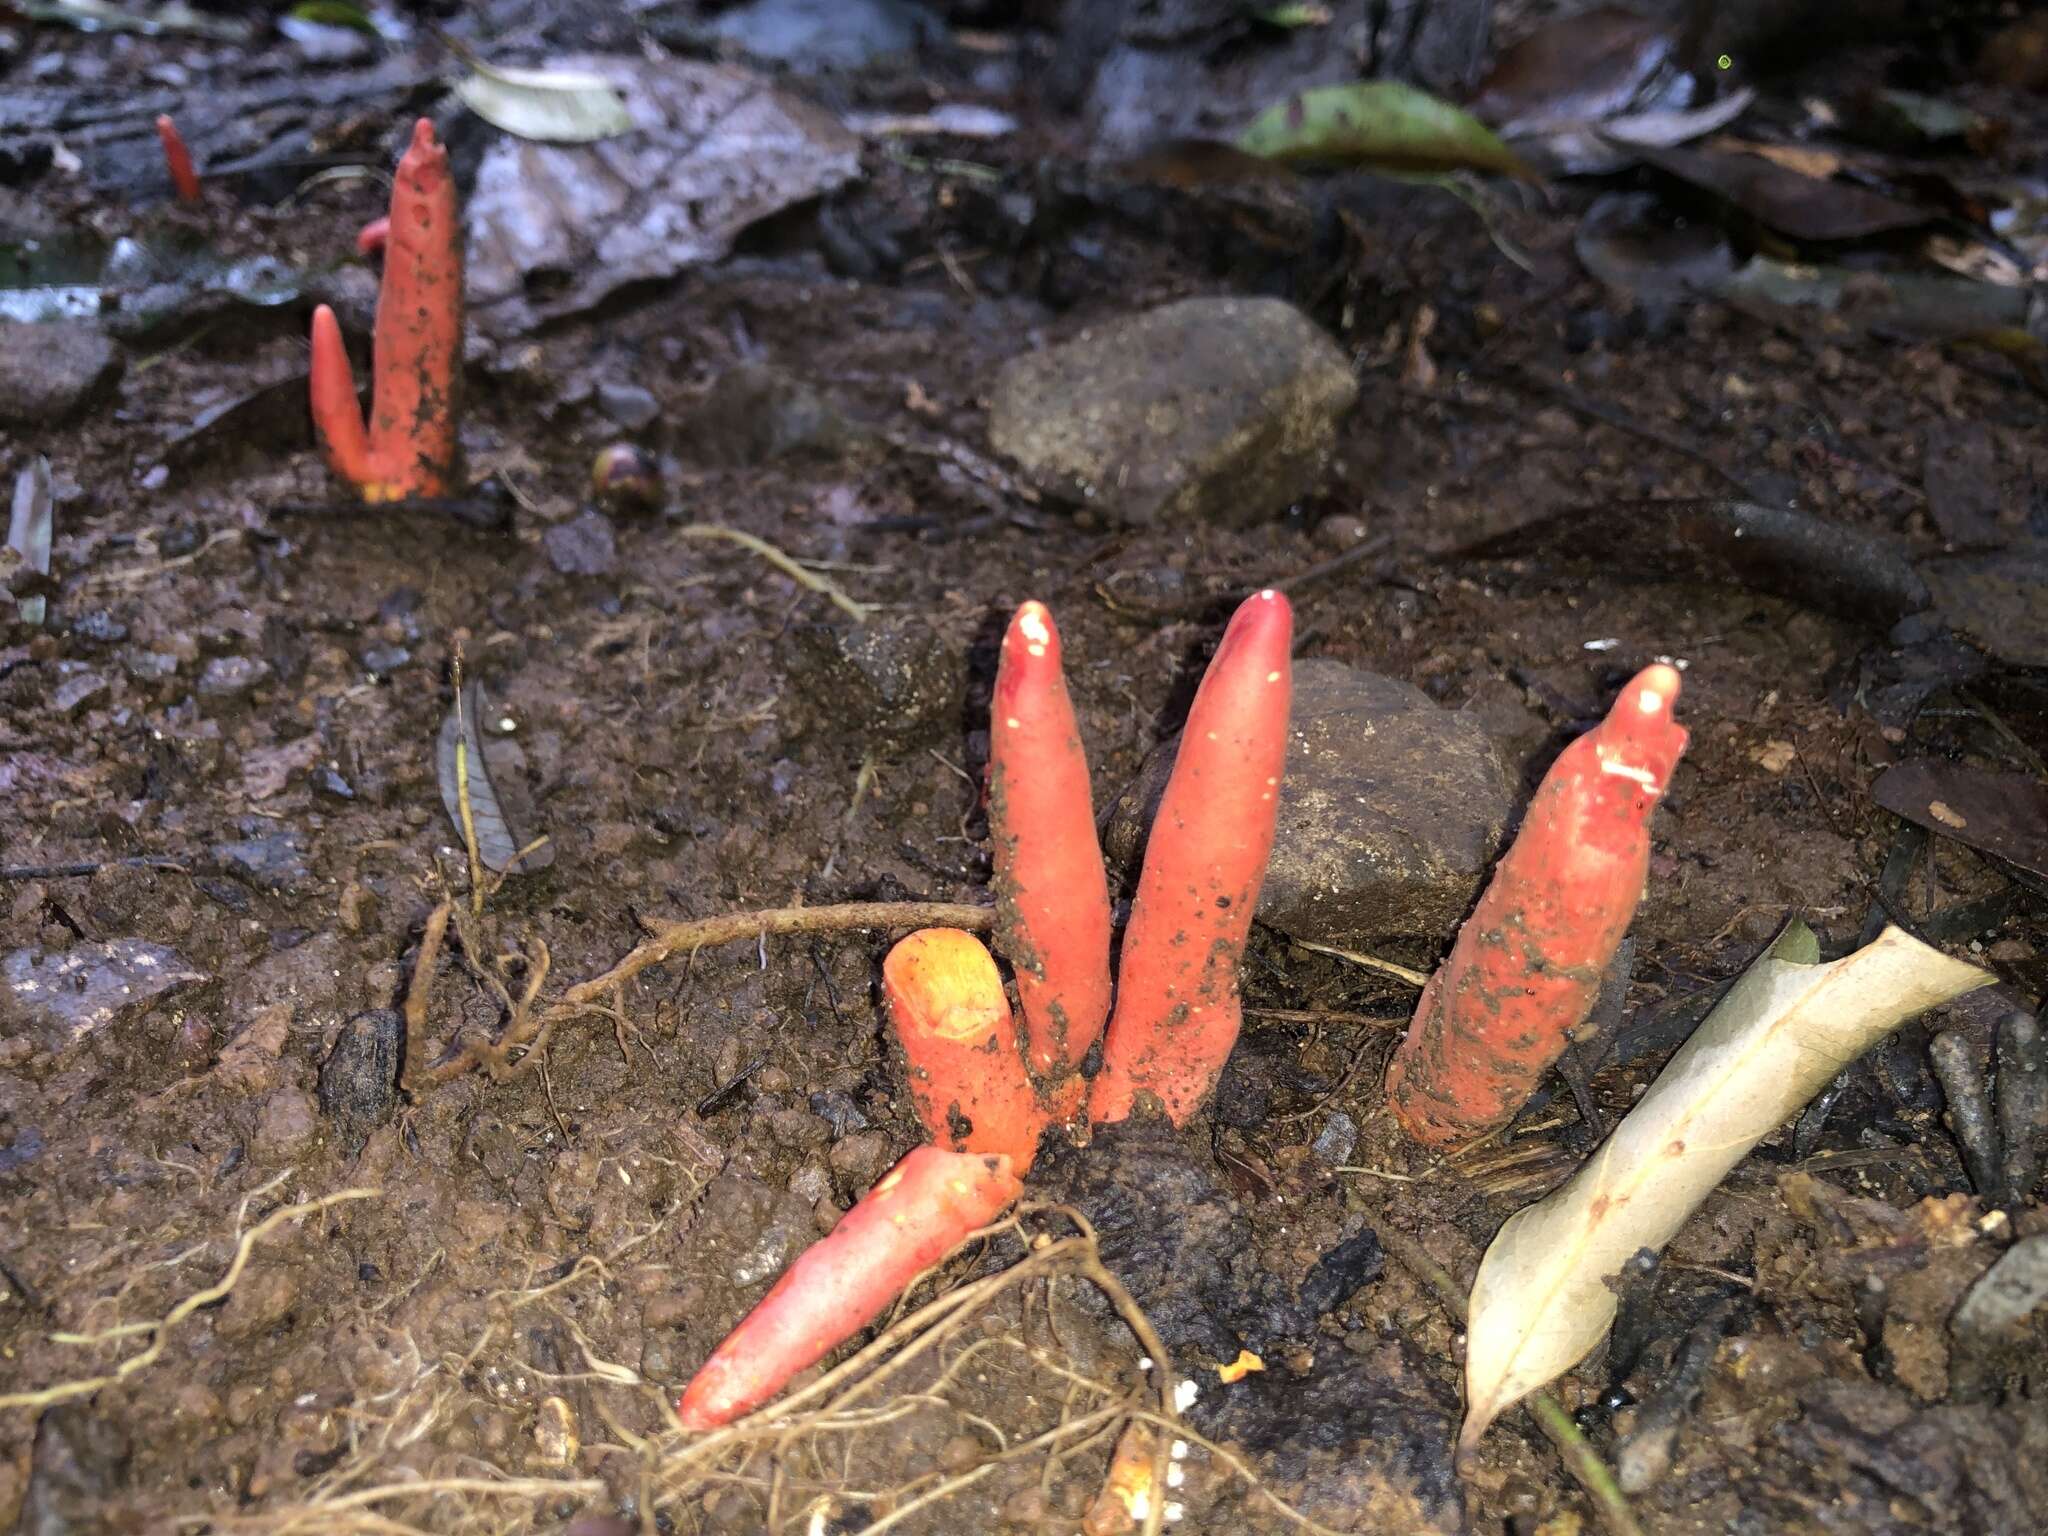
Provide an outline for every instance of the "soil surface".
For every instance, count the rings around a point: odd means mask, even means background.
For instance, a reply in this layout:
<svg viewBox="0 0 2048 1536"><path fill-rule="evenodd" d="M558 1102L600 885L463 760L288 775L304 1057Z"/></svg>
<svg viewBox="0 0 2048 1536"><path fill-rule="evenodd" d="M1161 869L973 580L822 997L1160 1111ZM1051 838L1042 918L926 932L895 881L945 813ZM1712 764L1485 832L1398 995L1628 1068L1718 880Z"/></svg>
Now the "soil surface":
<svg viewBox="0 0 2048 1536"><path fill-rule="evenodd" d="M1652 659L1680 660L1691 743L1662 810L1615 1045L1576 1101L1561 1080L1477 1156L1445 1162L1402 1138L1379 1085L1414 989L1260 927L1243 973L1248 1025L1212 1111L1179 1137L1144 1127L1049 1154L1032 1190L1097 1218L1102 1256L1201 1392L1163 1437L1183 1530L1329 1530L1579 1532L1600 1517L1530 1418L1514 1413L1455 1471L1461 1331L1433 1290L1372 1234L1402 1233L1464 1281L1500 1221L1570 1173L1728 980L1796 913L1839 955L1888 917L1999 970L2002 985L1900 1032L1740 1166L1624 1298L1613 1342L1557 1387L1650 1532L2024 1532L2048 1525L2048 1411L2039 1325L1988 1369L1950 1331L1961 1297L2048 1209L1975 1192L1926 1058L1931 1031L1960 1029L1983 1064L2000 1014L2038 1000L2048 928L2040 877L1900 821L1872 797L1890 763L1927 757L2035 777L2048 747L2043 675L1964 643L1751 585L1546 550L1484 560L1461 552L1538 516L1750 490L1925 557L1957 546L1937 515L1965 480L2003 549L2048 534L2042 399L2011 357L1702 301L1630 305L1585 273L1573 233L1614 178L1491 196L1495 232L1444 189L1345 172L1313 180L1108 173L1039 77L1062 54L1054 7L960 6L914 56L854 72L793 63L781 86L838 113L917 113L959 99L1018 116L1000 138L915 131L865 142L859 180L751 226L731 253L520 336L472 337L462 441L477 493L457 508L352 505L314 452L302 407L310 285L280 306L183 309L55 420L3 428L8 477L46 455L57 502L47 623L0 633L0 1394L0 1525L34 1532L296 1530L1074 1532L1097 1497L1144 1352L1075 1247L1037 1263L1014 1231L968 1255L946 1281L1028 1268L867 1398L691 1461L661 1407L787 1263L921 1136L878 1003L883 930L754 936L658 963L514 1051L487 1050L521 1011L613 966L660 920L864 900L988 901L987 701L1002 624L1027 596L1053 607L1104 818L1178 723L1235 597L1289 582L1298 652L1396 678L1485 726L1518 808L1556 751ZM1187 516L1126 526L1029 490L990 450L987 403L1003 362L1159 304L1221 294L1286 298L1343 350L1358 384L1315 490L1251 527ZM325 268L383 206L376 180L329 178L292 203L225 176L183 208L58 163L0 186L10 221ZM0 87L202 94L286 46L14 25ZM1953 98L2012 121L2004 149L1932 162L1949 172L2036 173L2048 107L1920 59L1913 39L1833 55L1767 87L1777 107L1913 66ZM475 736L517 838L548 837L546 866L474 884L436 761L458 660L480 689ZM506 6L505 30L456 33L510 61L637 47L633 19ZM349 128L380 171L416 110L462 111L383 80ZM662 478L655 507L591 504L592 456L625 439ZM868 609L863 626L821 593L701 523L765 539ZM1426 971L1453 936L1388 926L1374 957ZM460 72L423 34L389 57ZM444 902L454 917L419 975L423 934ZM1264 1368L1232 1386L1216 1374L1245 1348ZM1022 1230L1066 1240L1076 1229L1042 1210ZM362 298L368 267L321 279Z"/></svg>

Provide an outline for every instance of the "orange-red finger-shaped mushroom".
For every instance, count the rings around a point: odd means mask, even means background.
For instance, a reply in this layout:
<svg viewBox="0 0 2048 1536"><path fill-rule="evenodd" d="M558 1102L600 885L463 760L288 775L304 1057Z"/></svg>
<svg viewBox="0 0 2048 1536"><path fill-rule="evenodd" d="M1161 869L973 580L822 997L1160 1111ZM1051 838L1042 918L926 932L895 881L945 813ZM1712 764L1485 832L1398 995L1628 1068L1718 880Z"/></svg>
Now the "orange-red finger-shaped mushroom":
<svg viewBox="0 0 2048 1536"><path fill-rule="evenodd" d="M1048 1117L1025 1070L1002 980L991 954L974 935L959 929L935 928L916 931L897 943L884 960L883 977L888 1013L906 1058L913 1101L934 1142L952 1151L1005 1154L1020 1176L1029 1170Z"/></svg>
<svg viewBox="0 0 2048 1536"><path fill-rule="evenodd" d="M421 118L395 177L374 336L372 415L364 428L340 335L331 312L316 310L311 368L313 421L330 464L370 502L439 497L448 494L455 483L458 452L457 401L462 345L462 271L455 191L445 149L435 141L431 121Z"/></svg>
<svg viewBox="0 0 2048 1536"><path fill-rule="evenodd" d="M1541 782L1515 840L1446 959L1429 981L1385 1079L1390 1103L1408 1134L1431 1146L1455 1145L1481 1137L1514 1115L1564 1049L1596 999L1603 972L1620 944L1643 893L1650 849L1649 822L1688 737L1672 715L1681 685L1678 671L1660 663L1641 672L1623 690L1604 721L1566 748Z"/></svg>
<svg viewBox="0 0 2048 1536"><path fill-rule="evenodd" d="M826 1236L802 1254L692 1378L677 1404L683 1428L701 1432L723 1425L770 1400L794 1377L876 1319L916 1278L1007 1208L1022 1191L1006 1157L923 1148L913 1151L875 1185Z"/></svg>
<svg viewBox="0 0 2048 1536"><path fill-rule="evenodd" d="M1080 1107L1079 1065L1101 1033L1110 1005L1111 906L1093 811L1088 765L1063 674L1060 636L1045 605L1032 600L1019 607L1004 638L992 700L989 789L999 946L1014 968L1025 1023L1027 1060L1057 1118L1065 1119Z"/></svg>
<svg viewBox="0 0 2048 1536"><path fill-rule="evenodd" d="M1236 975L1270 855L1287 746L1291 677L1292 615L1286 596L1270 589L1248 599L1234 615L1198 689L1148 842L1123 949L1115 1007L1089 1104L1092 1122L1125 1120L1143 1092L1155 1096L1174 1125L1183 1124L1211 1091L1238 1036L1241 1018Z"/></svg>
<svg viewBox="0 0 2048 1536"><path fill-rule="evenodd" d="M170 115L159 115L155 121L155 129L159 137L169 176L179 200L187 202L198 202L201 197L200 185L189 150Z"/></svg>

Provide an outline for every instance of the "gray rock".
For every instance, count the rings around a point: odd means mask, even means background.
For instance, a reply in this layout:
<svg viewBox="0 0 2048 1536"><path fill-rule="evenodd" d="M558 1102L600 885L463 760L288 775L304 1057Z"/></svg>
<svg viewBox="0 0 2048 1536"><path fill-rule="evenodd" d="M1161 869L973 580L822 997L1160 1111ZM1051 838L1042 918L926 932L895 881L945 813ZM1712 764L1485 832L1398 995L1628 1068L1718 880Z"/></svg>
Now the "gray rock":
<svg viewBox="0 0 2048 1536"><path fill-rule="evenodd" d="M31 948L15 950L0 960L0 1038L33 1030L49 1048L57 1049L77 1042L115 1022L138 1016L163 996L208 980L170 948L132 938L76 945L58 955Z"/></svg>
<svg viewBox="0 0 2048 1536"><path fill-rule="evenodd" d="M0 421L30 425L57 424L98 400L118 382L125 360L118 346L90 325L62 322L32 324L0 322Z"/></svg>
<svg viewBox="0 0 2048 1536"><path fill-rule="evenodd" d="M911 745L958 725L966 687L966 651L915 617L877 617L858 625L846 620L812 624L796 630L790 673L799 691L814 705L835 733L861 744Z"/></svg>
<svg viewBox="0 0 2048 1536"><path fill-rule="evenodd" d="M636 384L608 380L597 384L596 399L599 409L609 420L630 431L636 431L653 423L661 414L661 404L650 390Z"/></svg>
<svg viewBox="0 0 2048 1536"><path fill-rule="evenodd" d="M601 512L586 510L567 522L551 526L543 536L543 546L551 565L562 574L586 576L605 576L613 573L617 566L616 536L612 523Z"/></svg>
<svg viewBox="0 0 2048 1536"><path fill-rule="evenodd" d="M1327 660L1307 660L1294 667L1289 753L1278 815L1275 846L1257 913L1258 920L1291 937L1353 948L1396 937L1444 938L1463 920L1498 850L1513 802L1492 746L1475 719L1439 707L1411 685ZM1134 869L1171 767L1178 740L1157 747L1113 813L1104 843L1113 861Z"/></svg>
<svg viewBox="0 0 2048 1536"><path fill-rule="evenodd" d="M287 830L259 838L221 843L213 846L212 853L233 875L261 888L281 892L288 892L302 887L311 877L302 842L295 832Z"/></svg>
<svg viewBox="0 0 2048 1536"><path fill-rule="evenodd" d="M1355 1152L1359 1136L1359 1130L1354 1120L1345 1112L1333 1112L1312 1144L1312 1150L1319 1159L1332 1166L1348 1165Z"/></svg>
<svg viewBox="0 0 2048 1536"><path fill-rule="evenodd" d="M992 445L1015 461L1038 488L1127 524L1204 520L1244 527L1269 517L1314 488L1332 444L1336 421L1357 399L1357 383L1342 352L1302 313L1274 299L1203 298L1186 300L1095 327L1069 342L1012 359L1000 371L992 392L990 426Z"/></svg>
<svg viewBox="0 0 2048 1536"><path fill-rule="evenodd" d="M244 696L269 677L271 668L258 658L234 655L211 658L205 666L197 685L197 692L202 697L225 700Z"/></svg>
<svg viewBox="0 0 2048 1536"><path fill-rule="evenodd" d="M741 364L721 374L687 421L684 439L691 456L703 462L734 467L757 467L792 455L831 455L848 447L857 435L834 401L813 384L768 364Z"/></svg>
<svg viewBox="0 0 2048 1536"><path fill-rule="evenodd" d="M78 671L67 677L56 687L51 696L52 707L60 716L69 716L106 694L110 683L103 675L92 671Z"/></svg>

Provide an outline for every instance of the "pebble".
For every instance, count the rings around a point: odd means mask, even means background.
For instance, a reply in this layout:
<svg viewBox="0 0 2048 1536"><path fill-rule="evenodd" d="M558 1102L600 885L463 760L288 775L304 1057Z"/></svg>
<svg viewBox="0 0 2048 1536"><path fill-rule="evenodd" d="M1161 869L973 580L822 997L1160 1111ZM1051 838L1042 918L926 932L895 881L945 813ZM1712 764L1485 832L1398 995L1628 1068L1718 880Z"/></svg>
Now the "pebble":
<svg viewBox="0 0 2048 1536"><path fill-rule="evenodd" d="M1091 508L1113 522L1132 525L1202 523L1248 526L1269 519L1315 487L1334 441L1336 422L1357 400L1358 385L1344 353L1303 313L1276 299L1211 297L1184 300L1096 326L1065 343L1016 357L1002 367L991 390L990 434L993 447L1013 460L1041 492Z"/></svg>
<svg viewBox="0 0 2048 1536"><path fill-rule="evenodd" d="M251 1151L259 1166L273 1166L296 1159L312 1144L319 1132L318 1109L312 1095L294 1087L279 1089L266 1101L259 1116Z"/></svg>
<svg viewBox="0 0 2048 1536"><path fill-rule="evenodd" d="M543 548L552 567L561 574L594 577L608 576L617 569L618 559L616 533L610 520L601 512L586 510L569 521L551 526L543 536Z"/></svg>
<svg viewBox="0 0 2048 1536"><path fill-rule="evenodd" d="M197 692L201 697L225 700L245 696L269 677L271 669L262 660L244 656L223 656L210 659L204 667L197 685Z"/></svg>
<svg viewBox="0 0 2048 1536"><path fill-rule="evenodd" d="M835 1143L828 1154L828 1164L844 1191L850 1194L864 1192L885 1170L890 1160L889 1140L879 1132L864 1132L848 1136Z"/></svg>
<svg viewBox="0 0 2048 1536"><path fill-rule="evenodd" d="M80 671L70 676L60 683L51 695L51 706L59 716L69 717L107 693L110 684L102 674L91 671Z"/></svg>
<svg viewBox="0 0 2048 1536"><path fill-rule="evenodd" d="M1473 717L1441 708L1410 684L1319 658L1295 665L1288 754L1273 854L1256 912L1259 921L1291 937L1357 950L1390 938L1425 937L1437 942L1464 918L1500 847L1513 799L1487 734ZM1104 846L1118 866L1133 868L1171 768L1176 741L1156 749L1112 813Z"/></svg>
<svg viewBox="0 0 2048 1536"><path fill-rule="evenodd" d="M1355 1121L1346 1113L1339 1111L1331 1114L1312 1144L1312 1149L1318 1158L1332 1166L1341 1166L1349 1164L1356 1150L1360 1132Z"/></svg>
<svg viewBox="0 0 2048 1536"><path fill-rule="evenodd" d="M637 431L653 423L661 415L661 405L652 392L641 386L627 382L607 381L597 384L596 393L598 408L609 420L629 431Z"/></svg>
<svg viewBox="0 0 2048 1536"><path fill-rule="evenodd" d="M76 414L111 392L123 373L124 355L119 346L91 325L70 322L26 323L0 321L0 422L36 426L54 425Z"/></svg>

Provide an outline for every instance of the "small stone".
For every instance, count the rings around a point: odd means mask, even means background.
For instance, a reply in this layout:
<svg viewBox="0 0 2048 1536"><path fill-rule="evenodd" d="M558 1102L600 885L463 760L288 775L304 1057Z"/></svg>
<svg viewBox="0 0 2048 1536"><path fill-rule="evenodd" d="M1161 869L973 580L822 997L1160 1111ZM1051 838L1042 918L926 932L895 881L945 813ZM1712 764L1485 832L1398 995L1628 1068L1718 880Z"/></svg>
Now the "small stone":
<svg viewBox="0 0 2048 1536"><path fill-rule="evenodd" d="M308 781L314 793L324 798L340 801L351 801L356 797L354 788L340 772L331 766L317 766L309 772Z"/></svg>
<svg viewBox="0 0 2048 1536"><path fill-rule="evenodd" d="M1443 709L1407 683L1313 658L1295 665L1288 754L1272 859L1257 908L1257 920L1291 937L1354 949L1399 936L1440 940L1463 920L1499 848L1513 802L1493 748L1476 719ZM1111 816L1104 847L1118 866L1134 867L1171 769L1176 740L1155 750Z"/></svg>
<svg viewBox="0 0 2048 1536"><path fill-rule="evenodd" d="M67 678L57 686L51 697L52 708L61 716L71 716L88 704L98 699L108 691L109 681L98 672L81 671Z"/></svg>
<svg viewBox="0 0 2048 1536"><path fill-rule="evenodd" d="M349 1156L359 1152L373 1131L390 1119L397 1102L399 1070L404 1046L404 1020L392 1009L372 1009L357 1013L344 1024L321 1068L318 1085L320 1106L335 1127L339 1146Z"/></svg>
<svg viewBox="0 0 2048 1536"><path fill-rule="evenodd" d="M850 1194L863 1192L879 1178L890 1161L890 1147L886 1137L876 1132L864 1132L844 1138L833 1145L828 1154L828 1164L844 1191Z"/></svg>
<svg viewBox="0 0 2048 1536"><path fill-rule="evenodd" d="M830 1129L826 1121L804 1109L789 1108L775 1112L769 1118L769 1131L774 1140L781 1146L798 1150L821 1146L829 1139Z"/></svg>
<svg viewBox="0 0 2048 1536"><path fill-rule="evenodd" d="M834 1138L842 1138L855 1132L867 1129L869 1120L849 1095L837 1090L826 1090L809 1095L809 1104L813 1113L823 1118L829 1125Z"/></svg>
<svg viewBox="0 0 2048 1536"><path fill-rule="evenodd" d="M124 670L131 679L149 682L160 681L175 676L179 665L178 658L171 653L142 650L131 650L123 653L121 660Z"/></svg>
<svg viewBox="0 0 2048 1536"><path fill-rule="evenodd" d="M0 421L24 425L51 425L67 419L110 392L123 374L124 356L119 347L95 327L75 322L23 323L0 321Z"/></svg>
<svg viewBox="0 0 2048 1536"><path fill-rule="evenodd" d="M270 667L260 659L243 656L222 656L209 660L203 670L196 690L201 697L226 700L240 697L249 693L270 675Z"/></svg>
<svg viewBox="0 0 2048 1536"><path fill-rule="evenodd" d="M691 1299L679 1292L668 1292L650 1298L643 1309L642 1318L643 1329L650 1330L679 1328L688 1325L692 1314Z"/></svg>
<svg viewBox="0 0 2048 1536"><path fill-rule="evenodd" d="M79 615L71 621L68 633L75 639L91 645L111 645L125 639L129 632L128 627L117 620L104 609L92 611Z"/></svg>
<svg viewBox="0 0 2048 1536"><path fill-rule="evenodd" d="M411 664L413 657L409 649L401 645L373 645L360 652L359 661L365 671L374 678L387 677Z"/></svg>
<svg viewBox="0 0 2048 1536"><path fill-rule="evenodd" d="M1326 546L1339 553L1349 550L1367 537L1371 529L1363 518L1351 514L1339 513L1324 519L1316 528L1316 537Z"/></svg>
<svg viewBox="0 0 2048 1536"><path fill-rule="evenodd" d="M1312 1150L1319 1159L1332 1166L1348 1165L1355 1152L1359 1135L1357 1124L1348 1114L1340 1111L1331 1114L1312 1144Z"/></svg>
<svg viewBox="0 0 2048 1536"><path fill-rule="evenodd" d="M552 567L563 574L595 577L608 576L616 570L618 561L616 536L612 523L601 512L586 510L567 522L551 526L543 536L543 546Z"/></svg>
<svg viewBox="0 0 2048 1536"><path fill-rule="evenodd" d="M661 405L653 393L641 386L632 383L608 380L597 384L596 393L597 407L608 419L628 431L638 431L654 422L661 415Z"/></svg>
<svg viewBox="0 0 2048 1536"><path fill-rule="evenodd" d="M757 467L794 455L836 454L856 436L834 403L816 387L778 368L761 364L743 364L722 373L690 418L684 437L694 459L732 467Z"/></svg>
<svg viewBox="0 0 2048 1536"><path fill-rule="evenodd" d="M819 712L830 732L857 742L909 746L957 728L967 683L965 650L916 616L876 616L865 623L833 622L811 624L797 631L791 669L794 683Z"/></svg>
<svg viewBox="0 0 2048 1536"><path fill-rule="evenodd" d="M1355 402L1358 387L1346 357L1306 315L1274 298L1195 298L1103 324L1061 345L1015 357L1001 369L991 392L990 441L1045 492L1092 508L1114 522L1129 524L1212 522L1244 527L1269 518L1315 487L1335 437L1335 423Z"/></svg>
<svg viewBox="0 0 2048 1536"><path fill-rule="evenodd" d="M791 1177L787 1186L790 1193L815 1206L818 1201L828 1198L832 1191L831 1175L825 1166L815 1161L802 1164Z"/></svg>
<svg viewBox="0 0 2048 1536"><path fill-rule="evenodd" d="M215 844L211 854L234 876L260 888L280 892L289 892L305 885L312 879L301 840L297 832L286 830L258 838Z"/></svg>
<svg viewBox="0 0 2048 1536"><path fill-rule="evenodd" d="M245 1269L221 1310L216 1328L221 1338L228 1340L246 1340L270 1333L290 1315L299 1297L295 1266L288 1264L259 1265Z"/></svg>
<svg viewBox="0 0 2048 1536"><path fill-rule="evenodd" d="M270 1166L294 1160L308 1148L318 1135L318 1112L312 1096L297 1088L285 1088L278 1091L264 1104L253 1139L252 1152L260 1166Z"/></svg>

